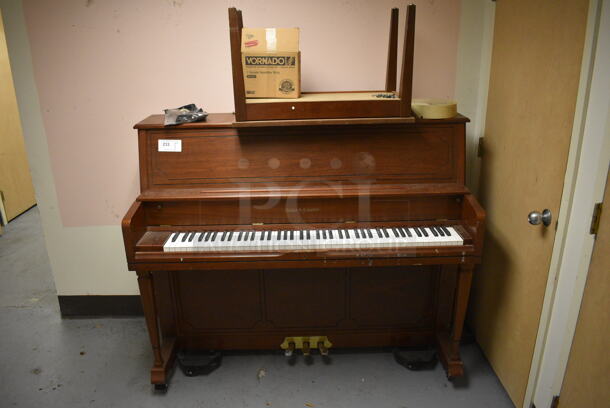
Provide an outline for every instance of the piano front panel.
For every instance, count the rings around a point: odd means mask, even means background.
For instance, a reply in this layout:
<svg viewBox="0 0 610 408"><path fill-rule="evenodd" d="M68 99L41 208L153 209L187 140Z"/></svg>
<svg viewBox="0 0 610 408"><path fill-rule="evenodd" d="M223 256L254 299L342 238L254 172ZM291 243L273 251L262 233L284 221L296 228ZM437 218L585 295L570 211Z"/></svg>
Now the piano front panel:
<svg viewBox="0 0 610 408"><path fill-rule="evenodd" d="M204 328L213 330L218 329L252 329L263 319L262 300L262 287L257 271L204 270L202 271L184 271L174 274L174 285L178 301L179 319L185 331L196 331Z"/></svg>
<svg viewBox="0 0 610 408"><path fill-rule="evenodd" d="M235 129L155 130L142 131L144 136L140 160L142 167L146 167L142 175L142 191L149 189L204 186L209 187L227 186L240 187L261 184L282 185L306 185L313 182L339 181L389 183L463 183L464 171L463 153L464 149L464 124L430 125L423 124L416 126L340 127L314 129L281 129L248 131ZM158 152L158 139L180 139L182 143L182 152Z"/></svg>
<svg viewBox="0 0 610 408"><path fill-rule="evenodd" d="M276 348L284 336L297 335L328 335L331 341L338 340L343 347L359 347L366 338L354 333L363 331L387 343L388 336L400 344L406 345L410 336L434 331L441 266L421 266L372 268L245 270L235 271L175 271L172 275L179 336L191 339L204 339L204 347L231 348L236 335L240 340L239 348ZM197 348L196 341L189 346Z"/></svg>
<svg viewBox="0 0 610 408"><path fill-rule="evenodd" d="M266 317L271 325L276 328L301 330L306 327L323 327L327 328L338 327L344 319L348 316L345 302L347 295L345 288L346 280L346 271L342 269L314 269L307 271L276 269L278 270L266 270L263 275L266 299L265 305Z"/></svg>
<svg viewBox="0 0 610 408"><path fill-rule="evenodd" d="M460 220L462 211L461 196L427 196L425 197L404 197L386 198L382 197L321 199L304 198L295 200L291 199L257 199L243 202L235 201L198 201L182 202L178 201L159 203L144 203L148 225L174 225L179 226L194 225L246 225L254 223L277 224L294 224L296 228L301 224L324 223L342 223L348 221L364 222L371 221L379 222L408 220L412 221L446 219Z"/></svg>
<svg viewBox="0 0 610 408"><path fill-rule="evenodd" d="M434 317L434 297L438 266L408 266L397 268L384 268L375 270L372 275L370 270L364 268L352 270L350 276L350 317L356 322L359 327L416 327L423 328L432 326Z"/></svg>

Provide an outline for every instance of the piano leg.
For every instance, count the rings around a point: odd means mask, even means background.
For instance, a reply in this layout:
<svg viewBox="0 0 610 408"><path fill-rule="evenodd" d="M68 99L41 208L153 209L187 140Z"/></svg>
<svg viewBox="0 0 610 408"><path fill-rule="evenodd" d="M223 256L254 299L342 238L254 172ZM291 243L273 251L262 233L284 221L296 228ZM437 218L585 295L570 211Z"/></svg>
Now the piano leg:
<svg viewBox="0 0 610 408"><path fill-rule="evenodd" d="M157 305L155 297L153 274L149 271L138 271L138 282L143 309L153 352L154 360L153 366L151 370L151 383L155 385L155 390L166 391L169 379L169 375L175 361L176 349L176 344L175 337L167 338L161 343L159 323L157 312Z"/></svg>
<svg viewBox="0 0 610 408"><path fill-rule="evenodd" d="M459 347L463 329L463 325L466 314L474 266L473 264L461 264L458 271L457 284L455 291L455 296L453 312L453 321L451 333L441 332L437 334L437 338L439 353L439 357L447 373L447 378L451 380L464 374L463 362L460 357Z"/></svg>

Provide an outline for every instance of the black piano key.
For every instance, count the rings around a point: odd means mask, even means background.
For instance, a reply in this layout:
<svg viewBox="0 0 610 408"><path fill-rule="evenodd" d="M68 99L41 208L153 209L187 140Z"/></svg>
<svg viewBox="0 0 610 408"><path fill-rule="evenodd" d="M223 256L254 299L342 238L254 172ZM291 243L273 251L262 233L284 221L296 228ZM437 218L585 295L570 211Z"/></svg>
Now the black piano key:
<svg viewBox="0 0 610 408"><path fill-rule="evenodd" d="M241 241L242 235L243 235L243 231L239 231L237 237L237 241Z"/></svg>
<svg viewBox="0 0 610 408"><path fill-rule="evenodd" d="M192 242L194 237L195 232L194 234L194 232L190 232L187 239L188 242Z"/></svg>
<svg viewBox="0 0 610 408"><path fill-rule="evenodd" d="M419 228L417 227L413 227L418 237L422 237L423 235Z"/></svg>
<svg viewBox="0 0 610 408"><path fill-rule="evenodd" d="M312 232L308 230L307 233L307 239L310 240L311 240L311 236L310 232Z"/></svg>
<svg viewBox="0 0 610 408"><path fill-rule="evenodd" d="M404 228L397 228L398 231L401 237L406 238L407 235Z"/></svg>
<svg viewBox="0 0 610 408"><path fill-rule="evenodd" d="M213 233L211 232L206 232L206 237L204 239L205 242L209 242Z"/></svg>
<svg viewBox="0 0 610 408"><path fill-rule="evenodd" d="M212 235L211 240L212 242L216 241L217 236L219 235L218 231L215 231Z"/></svg>
<svg viewBox="0 0 610 408"><path fill-rule="evenodd" d="M250 241L253 241L255 239L256 231L251 231L250 237Z"/></svg>
<svg viewBox="0 0 610 408"><path fill-rule="evenodd" d="M368 229L369 230L365 230L368 234L368 236L371 240L373 237L373 235L372 230Z"/></svg>
<svg viewBox="0 0 610 408"><path fill-rule="evenodd" d="M181 242L185 242L188 236L188 233L184 233L183 238L182 236Z"/></svg>
<svg viewBox="0 0 610 408"><path fill-rule="evenodd" d="M376 228L376 231L378 238L383 238L383 236L381 232L380 228Z"/></svg>
<svg viewBox="0 0 610 408"><path fill-rule="evenodd" d="M402 237L402 235L399 231L398 228L392 228L392 231L395 237Z"/></svg>
<svg viewBox="0 0 610 408"><path fill-rule="evenodd" d="M382 231L384 234L386 238L390 238L390 236L388 230L389 229L384 229L386 228L382 229Z"/></svg>
<svg viewBox="0 0 610 408"><path fill-rule="evenodd" d="M329 230L328 232L329 234L329 239L335 239L333 230Z"/></svg>
<svg viewBox="0 0 610 408"><path fill-rule="evenodd" d="M440 236L445 236L445 234L442 228L439 226L440 227L435 227Z"/></svg>
<svg viewBox="0 0 610 408"><path fill-rule="evenodd" d="M429 228L432 233L435 237L438 237L439 236L438 232L433 228L435 227L431 227Z"/></svg>
<svg viewBox="0 0 610 408"><path fill-rule="evenodd" d="M443 229L446 235L447 236L451 236L451 232L444 226L440 227Z"/></svg>
<svg viewBox="0 0 610 408"><path fill-rule="evenodd" d="M290 239L293 240L294 240L294 232L292 229L290 232Z"/></svg>
<svg viewBox="0 0 610 408"><path fill-rule="evenodd" d="M321 233L322 231L322 237L323 239L327 239L327 234L326 230L322 230Z"/></svg>
<svg viewBox="0 0 610 408"><path fill-rule="evenodd" d="M412 236L412 235L408 227L407 228L403 228L403 229L409 238L413 237Z"/></svg>
<svg viewBox="0 0 610 408"><path fill-rule="evenodd" d="M304 240L304 230L301 230L299 236L299 238L300 240Z"/></svg>
<svg viewBox="0 0 610 408"><path fill-rule="evenodd" d="M234 232L232 231L230 232L229 233L229 234L227 238L229 241L232 240L233 234Z"/></svg>
<svg viewBox="0 0 610 408"><path fill-rule="evenodd" d="M171 242L175 242L177 239L179 235L179 233L173 233L173 238L172 236Z"/></svg>
<svg viewBox="0 0 610 408"><path fill-rule="evenodd" d="M360 239L360 234L358 229L356 229L355 228L354 233L356 239Z"/></svg>
<svg viewBox="0 0 610 408"><path fill-rule="evenodd" d="M428 237L428 233L426 232L425 228L421 227L420 228L421 231L424 236L424 237Z"/></svg>
<svg viewBox="0 0 610 408"><path fill-rule="evenodd" d="M268 241L270 241L272 237L272 231L268 231L267 238Z"/></svg>
<svg viewBox="0 0 610 408"><path fill-rule="evenodd" d="M340 229L338 231L339 234L339 238L342 239L346 239L345 235L344 235L345 233L346 232Z"/></svg>
<svg viewBox="0 0 610 408"><path fill-rule="evenodd" d="M316 239L320 239L320 230L316 230Z"/></svg>

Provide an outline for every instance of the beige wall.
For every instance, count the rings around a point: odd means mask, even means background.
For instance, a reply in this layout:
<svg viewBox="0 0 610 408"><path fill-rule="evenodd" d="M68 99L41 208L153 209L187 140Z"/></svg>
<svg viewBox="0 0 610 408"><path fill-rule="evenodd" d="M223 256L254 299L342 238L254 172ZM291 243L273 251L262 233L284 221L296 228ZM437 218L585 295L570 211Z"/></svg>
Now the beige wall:
<svg viewBox="0 0 610 408"><path fill-rule="evenodd" d="M46 235L49 253L59 294L134 294L138 291L133 276L126 271L119 222L138 190L137 146L133 123L164 108L194 102L211 112L233 110L226 7L233 5L243 9L245 26L269 26L281 21L283 26L300 26L302 30L303 88L311 90L382 88L384 83L389 13L391 7L400 6L404 16L405 2L386 0L373 2L363 0L341 1L209 1L203 2L182 0L132 1L60 0L51 2L30 0L16 1L0 0L7 24L7 37L12 64L20 71L15 80L26 139ZM460 0L449 0L441 2L418 1L414 90L414 96L453 97L455 93L460 17ZM478 68L479 60L471 63Z"/></svg>

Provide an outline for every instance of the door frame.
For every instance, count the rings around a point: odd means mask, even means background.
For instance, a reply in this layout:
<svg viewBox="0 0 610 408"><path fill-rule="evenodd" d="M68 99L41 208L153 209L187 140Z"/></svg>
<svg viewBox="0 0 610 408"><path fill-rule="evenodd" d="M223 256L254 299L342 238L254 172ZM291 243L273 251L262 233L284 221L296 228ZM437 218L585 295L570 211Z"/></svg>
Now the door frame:
<svg viewBox="0 0 610 408"><path fill-rule="evenodd" d="M559 395L565 373L577 322L595 239L589 232L594 205L602 201L610 162L610 0L590 0L579 87L570 146L556 234L540 320L523 407L550 408L554 396Z"/></svg>

